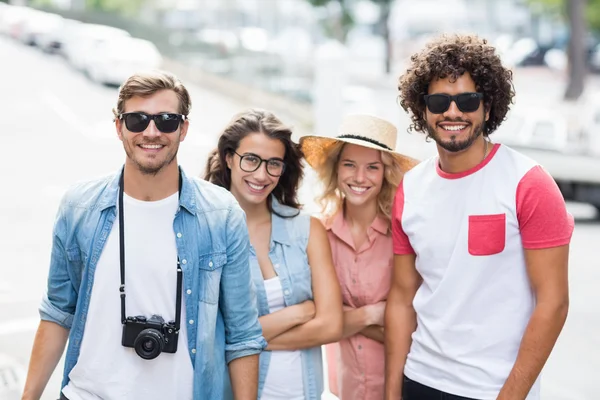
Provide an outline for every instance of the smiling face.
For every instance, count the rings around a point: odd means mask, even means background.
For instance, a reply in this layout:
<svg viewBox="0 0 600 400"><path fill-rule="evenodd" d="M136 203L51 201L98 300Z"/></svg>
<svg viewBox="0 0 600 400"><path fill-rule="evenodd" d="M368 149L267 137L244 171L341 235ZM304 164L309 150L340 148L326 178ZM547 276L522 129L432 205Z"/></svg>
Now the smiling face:
<svg viewBox="0 0 600 400"><path fill-rule="evenodd" d="M126 164L133 166L144 174L155 175L175 161L180 143L186 137L189 121L181 122L176 131L171 133L163 133L156 128L154 121L150 122L147 128L142 132L136 133L128 130L124 121L117 118L115 122L118 135L122 142L127 156ZM135 96L125 101L124 112L143 112L148 114L171 113L179 113L179 100L175 92L171 90L161 90L148 97Z"/></svg>
<svg viewBox="0 0 600 400"><path fill-rule="evenodd" d="M273 176L267 173L267 162L262 162L256 171L250 172L244 171L249 164L244 163L245 169L241 169L241 156L250 156L252 162L273 159L283 161L285 154L285 146L280 140L270 138L262 133L250 133L241 140L235 153L227 155L226 160L228 168L231 170L231 183L230 190L242 207L249 205L258 205L266 202L267 198L275 188L279 182L280 177Z"/></svg>
<svg viewBox="0 0 600 400"><path fill-rule="evenodd" d="M473 112L465 113L460 110L454 100L443 114L435 114L430 112L428 108L425 109L425 117L429 134L435 141L440 149L453 153L461 152L467 149L474 143L476 139L482 135L485 121L489 120L489 112L485 110L482 101L479 108ZM434 80L430 83L428 94L439 94L455 95L470 92L477 92L475 83L469 74L465 73L454 82L447 78Z"/></svg>
<svg viewBox="0 0 600 400"><path fill-rule="evenodd" d="M339 189L343 194L347 203L355 206L363 206L376 203L383 184L384 176L384 166L381 156L381 151L352 144L345 144L341 152L337 166L337 174L338 178L337 185Z"/></svg>

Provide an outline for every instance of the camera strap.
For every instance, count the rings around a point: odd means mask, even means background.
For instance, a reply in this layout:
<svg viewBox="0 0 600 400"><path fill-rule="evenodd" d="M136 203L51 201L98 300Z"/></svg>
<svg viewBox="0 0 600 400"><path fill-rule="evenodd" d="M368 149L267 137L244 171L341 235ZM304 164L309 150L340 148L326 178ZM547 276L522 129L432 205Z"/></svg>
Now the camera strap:
<svg viewBox="0 0 600 400"><path fill-rule="evenodd" d="M125 254L124 231L124 209L123 204L124 182L124 169L123 167L119 182L118 208L119 220L120 252L120 274L121 284L119 288L121 303L121 316L122 324L125 324L126 320L125 299L126 295L125 288ZM180 326L181 305L182 287L182 271L178 255L177 260L177 276L175 328L175 332L179 332ZM181 195L182 185L182 174L179 168L179 199Z"/></svg>

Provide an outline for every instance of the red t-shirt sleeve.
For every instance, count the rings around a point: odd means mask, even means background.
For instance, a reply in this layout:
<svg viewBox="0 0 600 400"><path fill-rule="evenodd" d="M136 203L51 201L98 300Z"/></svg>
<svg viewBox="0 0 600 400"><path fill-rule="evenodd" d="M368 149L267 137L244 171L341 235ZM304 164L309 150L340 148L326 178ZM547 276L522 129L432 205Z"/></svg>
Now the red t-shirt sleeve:
<svg viewBox="0 0 600 400"><path fill-rule="evenodd" d="M415 253L411 245L408 237L405 233L402 227L402 219L404 208L404 200L403 181L401 181L398 187L394 200L392 210L392 219L391 223L392 227L393 244L394 254L400 255L413 254Z"/></svg>
<svg viewBox="0 0 600 400"><path fill-rule="evenodd" d="M536 166L527 172L521 180L517 188L516 197L517 218L519 223L523 247L527 249L540 249L561 246L569 243L574 229L574 218L567 212L565 202L560 190L552 177L540 166Z"/></svg>

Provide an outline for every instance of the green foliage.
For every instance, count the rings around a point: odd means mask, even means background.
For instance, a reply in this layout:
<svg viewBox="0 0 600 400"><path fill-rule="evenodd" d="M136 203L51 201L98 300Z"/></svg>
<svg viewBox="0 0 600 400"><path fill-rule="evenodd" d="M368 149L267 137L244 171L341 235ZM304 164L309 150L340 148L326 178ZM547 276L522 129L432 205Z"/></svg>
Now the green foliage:
<svg viewBox="0 0 600 400"><path fill-rule="evenodd" d="M539 10L544 13L556 14L561 16L562 18L566 19L566 2L569 0L528 0L529 4L534 7L534 10ZM600 34L600 0L587 0L586 11L585 13L587 22L590 30Z"/></svg>
<svg viewBox="0 0 600 400"><path fill-rule="evenodd" d="M86 9L91 10L96 10L101 11L112 12L128 16L133 16L137 14L146 1L147 0L129 0L125 1L121 0L85 0Z"/></svg>
<svg viewBox="0 0 600 400"><path fill-rule="evenodd" d="M338 39L339 40L344 41L347 34L354 25L354 21L351 13L350 12L350 6L353 1L351 0L306 0L315 7L322 7L326 6L330 3L337 3L340 5L341 13L337 19L324 21L324 28L327 34ZM385 6L389 7L394 0L371 0L372 2L381 6Z"/></svg>

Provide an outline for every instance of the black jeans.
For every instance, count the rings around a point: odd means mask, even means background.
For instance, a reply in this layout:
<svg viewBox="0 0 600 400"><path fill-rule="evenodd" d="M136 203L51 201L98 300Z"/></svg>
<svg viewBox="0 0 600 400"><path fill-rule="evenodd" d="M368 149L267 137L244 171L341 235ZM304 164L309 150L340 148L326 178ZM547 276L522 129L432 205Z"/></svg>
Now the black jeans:
<svg viewBox="0 0 600 400"><path fill-rule="evenodd" d="M473 399L451 394L440 391L421 384L410 379L404 376L403 381L402 396L402 400L477 400Z"/></svg>
<svg viewBox="0 0 600 400"><path fill-rule="evenodd" d="M60 398L57 400L68 400L68 399L65 395L61 393Z"/></svg>

